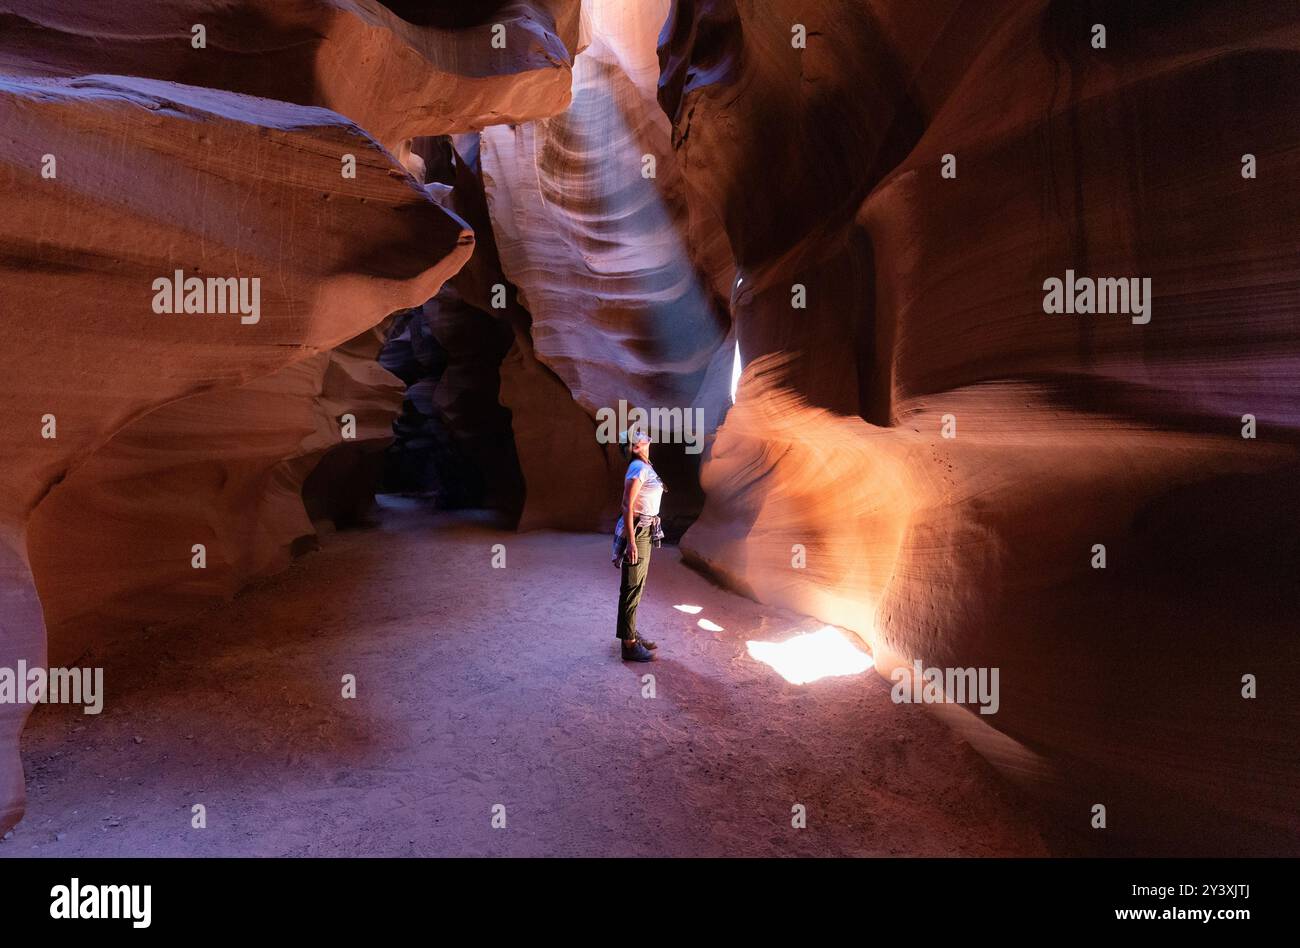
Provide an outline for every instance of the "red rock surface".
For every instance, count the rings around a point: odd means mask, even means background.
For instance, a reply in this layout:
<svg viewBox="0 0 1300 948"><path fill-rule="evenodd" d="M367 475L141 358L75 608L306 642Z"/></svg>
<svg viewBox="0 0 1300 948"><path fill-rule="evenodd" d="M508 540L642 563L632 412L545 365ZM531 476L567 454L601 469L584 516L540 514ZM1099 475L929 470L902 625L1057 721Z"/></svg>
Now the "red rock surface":
<svg viewBox="0 0 1300 948"><path fill-rule="evenodd" d="M482 467L509 460L494 496L522 528L607 529L616 511L623 460L596 436L595 412L619 404L703 410L714 440L705 459L657 447L670 489L667 512L700 517L682 542L687 559L752 597L856 630L883 675L912 664L1000 669L998 714L941 705L933 709L1006 773L1057 803L1060 825L1087 833L1093 805L1105 803L1116 837L1162 850L1298 852L1300 560L1300 334L1295 222L1300 211L1300 16L1285 3L1139 0L923 0L545 0L428 5L411 0L195 0L91 4L0 1L0 257L6 340L0 352L0 666L42 663L70 658L118 626L174 616L283 567L321 516L356 517L401 389L374 361L377 323L417 305L449 361L427 396ZM151 281L174 272L263 278L261 320L153 313ZM1044 280L1066 274L1151 279L1151 321L1044 312ZM27 707L0 706L0 831L22 812L17 740ZM726 390L737 346L747 368L734 407ZM342 412L358 415L358 443L338 440ZM189 570L193 542L208 545L208 570ZM357 155L357 179L340 177L342 155ZM1242 676L1258 677L1258 698L1242 699ZM193 24L207 27L207 49L190 45ZM45 414L57 418L58 438L40 437ZM43 155L57 157L58 177L42 178ZM1096 23L1108 28L1106 49L1091 46Z"/></svg>
<svg viewBox="0 0 1300 948"><path fill-rule="evenodd" d="M690 555L761 599L799 608L858 630L873 646L881 673L921 658L928 667L1001 667L1002 709L995 715L958 714L954 722L1006 770L1062 797L1065 817L1087 832L1092 804L1105 803L1122 834L1216 847L1297 851L1300 831L1296 815L1297 643L1300 391L1294 384L1300 278L1293 263L1300 134L1295 112L1300 21L1273 3L1241 4L1229 18L1211 4L1071 3L909 5L680 0L663 38L661 100L674 121L678 160L694 194L725 221L741 279L732 310L749 377L702 471L709 506L683 542ZM1087 275L1151 277L1152 321L1138 326L1125 316L1045 315L1043 281L1070 268ZM1270 682L1270 694L1243 700L1244 674ZM1091 48L1092 23L1108 25L1108 49ZM791 284L806 285L808 309L791 309ZM791 48L791 24L807 26L807 50ZM1259 177L1242 179L1242 153L1257 156ZM1258 418L1258 438L1240 437L1245 413ZM807 569L792 568L793 544L806 545ZM943 155L956 156L957 178L940 177ZM1096 543L1108 547L1106 569L1091 568ZM943 416L954 416L956 438L941 437Z"/></svg>
<svg viewBox="0 0 1300 948"><path fill-rule="evenodd" d="M178 438L168 419L218 426L231 422L210 392L240 387L314 358L317 364L268 383L260 392L300 392L303 441L323 437L310 374L326 372L329 351L399 307L427 299L472 251L472 234L464 224L435 205L373 140L333 112L142 79L100 77L74 80L4 80L0 95L7 133L0 146L7 210L0 231L6 294L5 386L0 391L0 436L11 448L0 473L0 581L5 603L0 665L45 664L46 650L41 613L27 560L27 520L39 503L126 428ZM242 325L238 315L159 315L152 310L153 281L178 269L190 274L261 278L260 320ZM22 795L15 739L29 705L0 706L0 824L16 819ZM144 475L174 448L149 435L134 455L129 440L111 447L104 463L118 481ZM192 541L181 530L174 536L176 562L188 563ZM357 179L342 179L339 155L357 155ZM257 561L267 544L255 543L228 557ZM44 154L56 156L57 178L40 177ZM57 438L41 437L45 415L56 418ZM56 532L42 542L64 546L81 542ZM72 341L52 355L50 342L56 332ZM56 615L75 615L78 605L52 606ZM267 418L266 409L249 408L251 424ZM305 450L282 442L282 460ZM210 483L198 492L220 497L220 483Z"/></svg>
<svg viewBox="0 0 1300 948"><path fill-rule="evenodd" d="M716 420L705 377L729 329L725 308L732 273L719 226L709 231L714 240L693 240L684 184L673 161L669 123L656 102L656 42L670 5L664 0L636 4L591 0L584 7L587 46L575 59L573 101L565 111L541 122L486 128L481 134L481 164L494 241L504 271L529 317L529 343L537 362L554 374L591 423L577 416L562 428L556 445L519 446L529 490L528 524L608 530L612 512L603 508L595 520L585 487L605 482L598 496L617 495L623 464L616 450L577 446L595 435L597 413L621 406L703 411ZM673 491L673 515L692 517L702 501L696 488L699 454L685 452L680 431L661 445L656 459ZM540 383L545 376L511 361L510 408L518 411L524 384ZM583 466L576 482L551 463L529 464L524 456L531 453L540 461L564 454ZM550 438L536 427L516 426L516 439ZM564 399L560 389L538 395L557 408Z"/></svg>
<svg viewBox="0 0 1300 948"><path fill-rule="evenodd" d="M477 238L475 254L451 281L465 304L487 317L499 318L511 327L515 340L498 367L500 404L511 413L511 427L524 495L519 510L510 509L520 530L547 528L575 530L606 530L616 516L623 466L618 447L597 442L595 421L556 374L537 358L532 333L533 316L521 302L518 289L504 274L480 165L479 135L457 137L453 169L444 169L453 185L447 203L474 228ZM433 167L446 159L435 157L433 143L416 141L417 149ZM498 286L505 305L496 307Z"/></svg>
<svg viewBox="0 0 1300 948"><path fill-rule="evenodd" d="M379 341L370 330L350 343L314 355L238 387L205 392L167 404L129 424L55 486L34 511L28 527L28 549L47 623L50 664L66 666L110 632L187 615L219 598L229 598L250 581L287 567L296 543L315 537L303 500L303 483L328 451L377 451L391 438L391 421L400 403L402 386L375 361ZM195 542L206 546L206 569L192 569L190 549ZM352 416L352 428L343 436L344 416Z"/></svg>
<svg viewBox="0 0 1300 948"><path fill-rule="evenodd" d="M560 111L568 103L572 54L578 43L579 0L476 4L471 0L439 5L438 15L420 15L422 5L359 0L174 0L163 5L149 0L117 0L105 4L51 3L47 0L8 0L0 9L6 32L0 47L0 73L25 76L62 77L101 73L139 76L329 108L351 119L396 154L405 139L475 129L494 123L519 121ZM195 49L193 27L204 26L206 47ZM502 48L493 45L494 35L501 35Z"/></svg>
<svg viewBox="0 0 1300 948"><path fill-rule="evenodd" d="M481 133L483 171L496 244L504 269L532 317L531 334L538 358L557 374L589 414L624 399L634 405L689 405L699 390L707 364L727 329L683 239L684 213L679 179L671 157L669 125L654 99L657 70L654 47L668 4L589 3L590 43L575 63L573 104L548 121L488 128Z"/></svg>

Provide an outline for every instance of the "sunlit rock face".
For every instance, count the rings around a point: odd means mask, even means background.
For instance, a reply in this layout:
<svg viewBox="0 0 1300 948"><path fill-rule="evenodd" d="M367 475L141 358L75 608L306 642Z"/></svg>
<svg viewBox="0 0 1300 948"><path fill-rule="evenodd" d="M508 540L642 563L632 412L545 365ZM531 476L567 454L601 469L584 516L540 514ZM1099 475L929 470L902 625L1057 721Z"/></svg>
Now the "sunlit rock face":
<svg viewBox="0 0 1300 948"><path fill-rule="evenodd" d="M480 136L463 134L450 140L416 139L412 149L424 165L431 192L473 227L476 237L475 253L449 283L465 308L509 327L514 339L497 367L499 404L508 411L514 450L497 457L496 468L517 467L522 494L504 509L516 518L518 530L545 528L581 530L608 529L618 511L623 464L616 446L599 442L594 418L576 401L562 380L536 357L531 332L532 316L520 301L519 291L503 272L480 165ZM485 341L495 335L476 320L477 332L458 341L449 340L451 359L467 359L472 351L482 351Z"/></svg>
<svg viewBox="0 0 1300 948"><path fill-rule="evenodd" d="M476 129L496 122L517 121L561 111L569 101L571 52L578 47L579 0L479 4L471 0L439 5L435 15L422 15L421 4L364 0L176 0L163 4L148 0L119 0L102 4L40 0L9 0L0 11L5 33L0 46L0 74L59 77L104 73L141 76L332 109L351 119L396 154L408 138Z"/></svg>
<svg viewBox="0 0 1300 948"><path fill-rule="evenodd" d="M1011 9L975 4L833 3L680 1L662 35L660 100L673 121L677 160L694 196L725 223L739 278L732 309L747 375L702 473L709 504L683 542L688 555L761 599L791 605L861 632L886 676L899 667L999 667L1001 698L996 714L948 714L996 764L1056 798L1090 840L1180 840L1191 850L1298 851L1299 642L1297 638L1300 390L1295 384L1300 279L1293 261L1300 143L1300 19L1272 3L1243 4L1229 17L1211 4L1031 3ZM1047 313L1045 280L1084 276L1151 279L1147 313ZM1107 806L1110 835L1090 831L1097 803ZM1107 27L1106 49L1094 48L1094 23ZM806 309L793 308L793 284L805 287ZM806 27L806 49L791 45L797 24ZM1243 178L1243 155L1253 155L1258 174ZM1251 674L1259 696L1242 697Z"/></svg>
<svg viewBox="0 0 1300 948"><path fill-rule="evenodd" d="M657 404L670 397L686 403L697 393L709 358L725 334L725 322L714 315L709 290L697 273L678 223L683 216L678 178L671 156L668 122L654 100L657 66L653 47L668 4L620 4L590 3L591 42L575 62L574 101L566 111L548 120L484 130L481 158L499 254L532 317L532 335L539 357L558 374L589 413L625 398L635 404Z"/></svg>
<svg viewBox="0 0 1300 948"><path fill-rule="evenodd" d="M300 464L343 439L336 412L354 403L362 439L374 435L391 380L353 376L354 367L329 352L394 311L429 298L472 252L472 232L438 205L376 142L334 112L136 78L100 77L79 80L0 80L0 108L6 132L0 148L5 215L0 227L0 268L6 290L4 381L0 386L0 437L9 448L0 471L0 667L44 664L47 646L36 588L66 591L67 601L45 603L59 625L113 604L87 600L97 587L110 599L169 589L163 578L190 567L192 544L213 540L211 579L185 586L228 589L268 568L305 521L300 501L286 502L306 472ZM28 562L28 522L48 499L53 504L35 531L43 564L51 556L61 569L90 552L74 549L88 523L113 524L129 549L167 508L178 515L165 533L154 534L152 559L176 559L154 573L116 556L74 589L66 576L33 577ZM259 278L255 307L224 313L159 313L157 280L174 280L178 270L183 278ZM23 797L16 738L29 705L0 705L0 826L16 820ZM201 524L204 537L189 536L204 511L212 519L239 509L233 521ZM357 178L340 177L340 154L356 155ZM104 507L77 512L73 494ZM260 516L252 516L239 501L260 504ZM73 342L51 348L60 334Z"/></svg>
<svg viewBox="0 0 1300 948"><path fill-rule="evenodd" d="M532 355L557 378L589 419L597 421L602 410L618 411L619 405L678 409L683 418L697 408L711 363L728 330L724 294L729 292L730 264L718 255L725 241L692 245L682 180L672 159L669 123L656 103L656 41L668 9L666 1L633 4L605 0L585 4L586 47L575 60L573 102L564 112L543 121L485 129L481 134L481 168L496 247L502 267L528 314ZM671 509L680 513L700 503L694 487L698 457L665 436L656 459L673 492ZM590 483L603 479L616 496L623 463L615 454L603 452L614 483L592 471ZM554 477L563 467L529 464L521 447L525 478ZM545 375L522 369L530 353L520 352L525 362L510 363L515 382L538 381ZM516 438L537 437L537 428L516 424ZM563 455L562 446L537 446L542 455ZM531 482L528 505L544 523L548 515L532 503ZM706 431L689 431L701 449ZM573 494L574 512L590 501ZM587 526L609 527L605 517L594 523Z"/></svg>

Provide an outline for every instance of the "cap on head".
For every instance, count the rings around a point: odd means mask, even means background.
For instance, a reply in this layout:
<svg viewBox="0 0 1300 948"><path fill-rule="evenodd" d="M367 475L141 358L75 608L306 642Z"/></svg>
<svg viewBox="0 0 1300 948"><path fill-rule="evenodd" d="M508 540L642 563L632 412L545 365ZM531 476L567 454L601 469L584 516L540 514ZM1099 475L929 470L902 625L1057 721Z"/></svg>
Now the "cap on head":
<svg viewBox="0 0 1300 948"><path fill-rule="evenodd" d="M642 443L648 443L652 440L647 432L642 429L636 428L631 430L622 432L620 436L620 447L625 458L630 458L632 454L632 449L634 445Z"/></svg>

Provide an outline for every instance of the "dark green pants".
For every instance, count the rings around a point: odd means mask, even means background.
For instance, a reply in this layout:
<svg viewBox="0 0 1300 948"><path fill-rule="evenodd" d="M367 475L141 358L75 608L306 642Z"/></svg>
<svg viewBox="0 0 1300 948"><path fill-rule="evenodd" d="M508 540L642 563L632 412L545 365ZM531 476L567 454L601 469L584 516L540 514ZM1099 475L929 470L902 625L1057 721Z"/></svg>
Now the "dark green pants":
<svg viewBox="0 0 1300 948"><path fill-rule="evenodd" d="M637 527L635 537L638 560L636 564L628 564L625 559L622 569L616 637L626 642L637 639L636 618L636 611L642 596L648 572L652 547L648 528Z"/></svg>

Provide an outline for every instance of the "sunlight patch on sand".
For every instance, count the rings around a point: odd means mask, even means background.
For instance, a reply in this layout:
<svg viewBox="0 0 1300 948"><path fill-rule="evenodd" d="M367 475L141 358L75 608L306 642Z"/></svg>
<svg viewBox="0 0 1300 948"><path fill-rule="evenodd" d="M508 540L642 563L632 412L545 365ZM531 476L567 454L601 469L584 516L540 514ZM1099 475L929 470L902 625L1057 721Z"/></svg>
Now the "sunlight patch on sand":
<svg viewBox="0 0 1300 948"><path fill-rule="evenodd" d="M787 681L794 684L806 684L825 678L859 674L873 667L873 658L850 643L845 634L835 627L827 625L816 632L796 636L780 642L747 641L747 648L751 657L772 667Z"/></svg>

